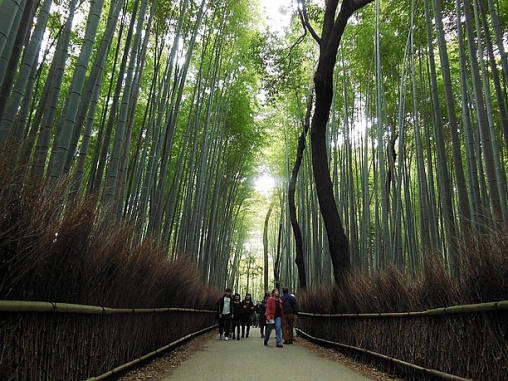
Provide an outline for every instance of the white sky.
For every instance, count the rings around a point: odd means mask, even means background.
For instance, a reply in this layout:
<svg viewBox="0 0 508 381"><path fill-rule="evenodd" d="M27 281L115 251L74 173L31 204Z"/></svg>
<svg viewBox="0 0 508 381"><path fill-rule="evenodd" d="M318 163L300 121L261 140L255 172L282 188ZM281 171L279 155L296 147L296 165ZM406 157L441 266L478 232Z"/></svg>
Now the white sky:
<svg viewBox="0 0 508 381"><path fill-rule="evenodd" d="M265 10L264 14L267 24L272 31L280 33L285 26L289 25L291 14L290 9L291 9L293 0L260 0L261 5Z"/></svg>
<svg viewBox="0 0 508 381"><path fill-rule="evenodd" d="M264 174L255 179L255 189L256 191L265 195L269 194L275 186L275 179L271 176L268 174Z"/></svg>

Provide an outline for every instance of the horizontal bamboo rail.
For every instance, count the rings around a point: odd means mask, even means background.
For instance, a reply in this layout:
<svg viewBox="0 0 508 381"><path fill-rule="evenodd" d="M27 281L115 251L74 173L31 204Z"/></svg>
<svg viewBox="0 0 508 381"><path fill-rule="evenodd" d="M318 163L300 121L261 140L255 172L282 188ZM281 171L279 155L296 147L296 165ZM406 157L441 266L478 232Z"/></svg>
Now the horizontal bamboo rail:
<svg viewBox="0 0 508 381"><path fill-rule="evenodd" d="M48 312L67 313L90 314L120 314L143 313L179 312L198 312L215 313L215 310L206 310L183 308L135 308L131 309L103 307L99 306L72 304L64 303L33 301L0 300L0 312Z"/></svg>
<svg viewBox="0 0 508 381"><path fill-rule="evenodd" d="M89 378L85 381L97 381L102 380L124 370L150 358L167 350L179 344L184 341L214 328L216 326L211 326L206 328L188 335L177 340L171 343L145 355L139 358L119 366L113 369L98 376Z"/></svg>
<svg viewBox="0 0 508 381"><path fill-rule="evenodd" d="M215 310L200 310L185 308L116 308L88 305L84 305L65 303L33 301L5 300L0 300L0 312L49 312L70 313L93 314L119 314L142 313L179 312L200 312L215 313ZM390 317L412 317L453 314L483 312L497 310L508 310L508 300L502 301L455 306L432 309L423 311L405 312L375 313L351 313L329 314L302 312L298 312L299 315L318 317L327 317L368 318L379 317L383 318Z"/></svg>
<svg viewBox="0 0 508 381"><path fill-rule="evenodd" d="M298 315L317 317L357 318L374 318L378 317L382 318L393 317L415 317L468 313L472 313L499 310L508 310L508 300L504 300L502 301L463 305L431 309L423 311L407 312L374 313L351 313L329 314L323 314L303 312L298 312Z"/></svg>
<svg viewBox="0 0 508 381"><path fill-rule="evenodd" d="M315 341L360 352L368 354L372 356L378 357L391 362L434 376L440 378L444 380L457 381L471 381L471 380L443 372L431 369L426 368L413 364L404 361L362 348L349 345L326 340L314 337L297 328L295 328L299 335L301 335L311 339Z"/></svg>

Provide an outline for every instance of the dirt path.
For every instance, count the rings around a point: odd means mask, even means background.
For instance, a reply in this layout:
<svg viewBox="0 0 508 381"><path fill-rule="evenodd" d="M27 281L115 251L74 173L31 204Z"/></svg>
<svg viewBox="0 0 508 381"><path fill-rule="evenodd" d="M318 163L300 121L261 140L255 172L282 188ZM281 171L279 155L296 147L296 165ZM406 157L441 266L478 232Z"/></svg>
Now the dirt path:
<svg viewBox="0 0 508 381"><path fill-rule="evenodd" d="M271 381L302 380L367 381L372 380L379 381L392 380L396 379L344 357L336 351L320 347L301 338L297 338L294 345L284 345L284 348L277 348L273 336L268 346L264 346L257 329L253 329L250 337L245 339L224 341L219 339L219 335L215 330L195 339L140 368L134 370L118 380L125 381L149 380L168 381L218 381L222 380L233 381L246 381L267 379Z"/></svg>

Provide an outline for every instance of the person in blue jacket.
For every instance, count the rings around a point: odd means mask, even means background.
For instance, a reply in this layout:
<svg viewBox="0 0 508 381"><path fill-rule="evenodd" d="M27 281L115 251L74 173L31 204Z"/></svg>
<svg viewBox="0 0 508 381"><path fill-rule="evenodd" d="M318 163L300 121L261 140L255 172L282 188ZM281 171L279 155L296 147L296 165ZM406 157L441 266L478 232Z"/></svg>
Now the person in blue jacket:
<svg viewBox="0 0 508 381"><path fill-rule="evenodd" d="M283 334L284 344L293 344L293 335L294 323L297 310L296 304L297 302L295 297L291 294L289 294L288 288L283 288L283 294L281 298L283 302L283 307L284 317L282 322L283 330Z"/></svg>

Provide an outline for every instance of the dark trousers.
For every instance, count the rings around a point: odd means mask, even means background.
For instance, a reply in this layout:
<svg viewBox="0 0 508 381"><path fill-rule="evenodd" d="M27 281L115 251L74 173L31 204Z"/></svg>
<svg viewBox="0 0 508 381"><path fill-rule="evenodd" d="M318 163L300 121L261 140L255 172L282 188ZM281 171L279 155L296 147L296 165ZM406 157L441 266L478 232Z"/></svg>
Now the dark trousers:
<svg viewBox="0 0 508 381"><path fill-rule="evenodd" d="M219 320L219 332L221 336L224 332L225 337L229 337L231 324L231 315L229 314L223 314L221 318Z"/></svg>
<svg viewBox="0 0 508 381"><path fill-rule="evenodd" d="M249 315L248 317L246 317L242 318L241 324L242 330L242 338L245 334L248 336L250 332L251 323L251 319Z"/></svg>
<svg viewBox="0 0 508 381"><path fill-rule="evenodd" d="M293 338L294 318L294 314L292 313L285 313L284 316L282 324L283 326L283 338L286 343L293 342Z"/></svg>
<svg viewBox="0 0 508 381"><path fill-rule="evenodd" d="M233 338L235 338L235 331L237 337L240 337L240 333L241 321L240 319L236 319L236 316L235 319L232 320L233 330Z"/></svg>
<svg viewBox="0 0 508 381"><path fill-rule="evenodd" d="M263 314L260 314L259 323L259 325L261 337L264 337L266 322L266 317L264 316L264 312Z"/></svg>

